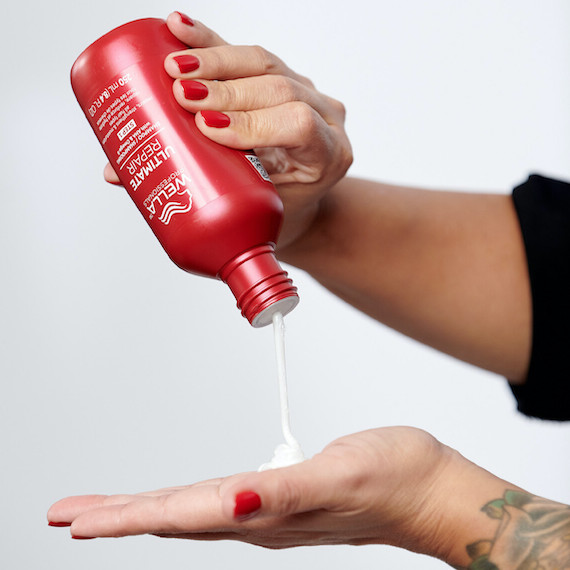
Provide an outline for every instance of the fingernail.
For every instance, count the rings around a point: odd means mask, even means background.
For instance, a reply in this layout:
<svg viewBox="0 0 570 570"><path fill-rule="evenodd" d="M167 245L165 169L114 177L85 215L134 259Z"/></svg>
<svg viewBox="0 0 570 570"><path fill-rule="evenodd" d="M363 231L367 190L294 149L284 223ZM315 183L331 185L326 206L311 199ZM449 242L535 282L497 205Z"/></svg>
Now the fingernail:
<svg viewBox="0 0 570 570"><path fill-rule="evenodd" d="M230 117L223 113L216 111L201 111L202 116L207 126L217 128L224 128L230 126Z"/></svg>
<svg viewBox="0 0 570 570"><path fill-rule="evenodd" d="M52 527L67 527L71 526L71 523L65 522L50 522L52 521L48 522L48 525Z"/></svg>
<svg viewBox="0 0 570 570"><path fill-rule="evenodd" d="M181 80L181 84L183 89L185 98L191 100L200 100L205 99L208 95L208 89L205 85L201 83L196 81L186 80Z"/></svg>
<svg viewBox="0 0 570 570"><path fill-rule="evenodd" d="M194 22L193 21L190 17L185 14L181 12L177 11L176 13L178 14L182 23L186 25L193 26L194 26Z"/></svg>
<svg viewBox="0 0 570 570"><path fill-rule="evenodd" d="M258 494L250 491L246 491L237 494L235 498L234 518L241 520L245 520L254 516L261 507L261 500Z"/></svg>
<svg viewBox="0 0 570 570"><path fill-rule="evenodd" d="M191 72L195 70L199 67L200 63L197 57L193 55L186 54L182 55L176 56L172 59L177 63L180 73L187 73Z"/></svg>
<svg viewBox="0 0 570 570"><path fill-rule="evenodd" d="M72 539L81 540L88 540L96 538L94 537L88 537L77 535L72 535L71 537Z"/></svg>

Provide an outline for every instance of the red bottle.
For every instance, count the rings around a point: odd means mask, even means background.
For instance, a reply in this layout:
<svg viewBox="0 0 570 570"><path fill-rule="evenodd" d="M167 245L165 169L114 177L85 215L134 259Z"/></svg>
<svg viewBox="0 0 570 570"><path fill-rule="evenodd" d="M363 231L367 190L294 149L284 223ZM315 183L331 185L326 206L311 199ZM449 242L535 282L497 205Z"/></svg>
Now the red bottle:
<svg viewBox="0 0 570 570"><path fill-rule="evenodd" d="M71 83L77 99L122 183L171 259L185 271L223 280L229 285L243 314L255 328L270 323L275 312L289 313L299 301L296 289L275 258L274 249L282 219L282 202L255 153L229 149L211 141L198 130L192 116L178 105L172 93L172 80L164 70L163 63L166 54L188 48L172 35L162 19L142 19L120 26L93 43L78 58L71 69Z"/></svg>

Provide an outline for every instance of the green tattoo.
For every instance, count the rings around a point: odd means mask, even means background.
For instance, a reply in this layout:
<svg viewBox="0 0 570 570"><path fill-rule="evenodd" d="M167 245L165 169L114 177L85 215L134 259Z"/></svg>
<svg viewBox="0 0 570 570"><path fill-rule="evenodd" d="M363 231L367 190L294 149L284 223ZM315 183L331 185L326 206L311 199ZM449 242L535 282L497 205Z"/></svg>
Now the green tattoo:
<svg viewBox="0 0 570 570"><path fill-rule="evenodd" d="M527 493L515 491L506 491L503 498L494 500L486 504L482 509L488 516L499 521L497 532L492 540L482 540L469 545L466 550L473 561L467 570L557 570L570 569L570 506L564 505L536 497Z"/></svg>

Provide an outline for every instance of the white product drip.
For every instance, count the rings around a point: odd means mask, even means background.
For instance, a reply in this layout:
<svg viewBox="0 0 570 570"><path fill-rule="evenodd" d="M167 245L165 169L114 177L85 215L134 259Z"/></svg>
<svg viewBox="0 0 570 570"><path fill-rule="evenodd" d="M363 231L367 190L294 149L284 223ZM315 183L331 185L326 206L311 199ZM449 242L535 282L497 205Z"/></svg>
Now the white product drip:
<svg viewBox="0 0 570 570"><path fill-rule="evenodd" d="M289 466L304 461L305 457L298 442L291 433L288 402L287 381L285 354L285 332L284 321L282 313L278 312L273 315L273 324L276 353L280 400L282 433L286 442L279 445L275 448L274 455L271 461L262 465L259 469L259 471Z"/></svg>

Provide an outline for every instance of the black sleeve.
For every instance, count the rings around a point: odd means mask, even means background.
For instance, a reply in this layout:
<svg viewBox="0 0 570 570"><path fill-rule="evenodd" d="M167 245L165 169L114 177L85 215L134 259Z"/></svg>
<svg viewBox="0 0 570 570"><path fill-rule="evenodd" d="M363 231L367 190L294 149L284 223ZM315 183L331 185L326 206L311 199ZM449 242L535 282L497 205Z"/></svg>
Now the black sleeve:
<svg viewBox="0 0 570 570"><path fill-rule="evenodd" d="M511 387L518 404L519 411L529 416L554 420L570 420L570 193L570 184L531 174L528 180L513 190L513 199L520 223L527 256L533 305L532 349L528 375L525 384Z"/></svg>

